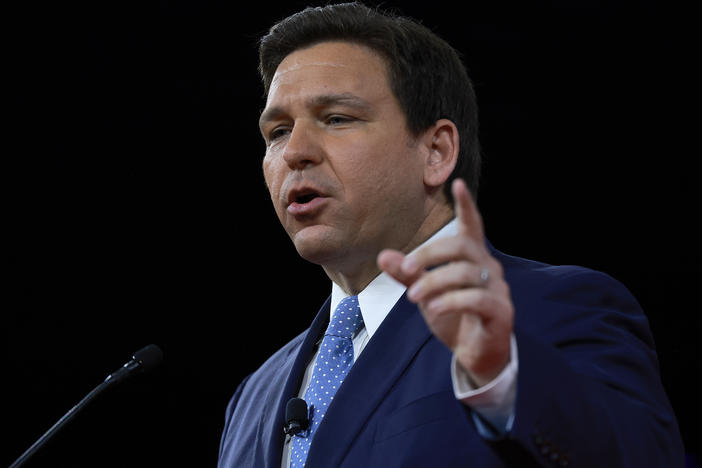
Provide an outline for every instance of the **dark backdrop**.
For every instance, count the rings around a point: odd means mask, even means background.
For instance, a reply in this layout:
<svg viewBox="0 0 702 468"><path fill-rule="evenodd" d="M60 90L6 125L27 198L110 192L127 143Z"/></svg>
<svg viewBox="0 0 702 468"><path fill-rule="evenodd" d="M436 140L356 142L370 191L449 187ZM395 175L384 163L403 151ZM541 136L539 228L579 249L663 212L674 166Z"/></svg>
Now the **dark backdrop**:
<svg viewBox="0 0 702 468"><path fill-rule="evenodd" d="M4 61L6 117L2 172L6 278L2 304L4 389L2 463L9 464L78 400L142 346L154 342L163 348L166 360L158 370L105 394L36 457L34 466L214 466L225 407L238 382L281 345L304 329L330 290L321 269L300 260L275 217L260 174L263 145L256 126L263 94L256 73L256 40L274 21L304 6L303 2L245 4L228 1L165 0L158 2L15 3L4 8ZM693 295L698 287L699 231L694 224L699 213L692 147L683 138L693 128L686 114L689 104L686 12L657 1L594 1L490 2L384 2L420 19L461 51L477 89L486 162L480 201L490 240L502 251L558 264L579 264L608 272L630 287L648 314L659 350L663 378L690 450L695 449L692 414L700 409L689 381L698 371L699 310ZM277 311L281 300L293 296L297 306L286 314Z"/></svg>

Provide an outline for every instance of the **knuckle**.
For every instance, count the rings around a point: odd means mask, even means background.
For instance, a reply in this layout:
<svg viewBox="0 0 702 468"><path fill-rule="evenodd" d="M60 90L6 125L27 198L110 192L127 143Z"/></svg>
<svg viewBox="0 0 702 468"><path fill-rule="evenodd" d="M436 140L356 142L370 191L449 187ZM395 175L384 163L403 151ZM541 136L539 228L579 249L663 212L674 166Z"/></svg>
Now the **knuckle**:
<svg viewBox="0 0 702 468"><path fill-rule="evenodd" d="M475 299L475 306L480 310L484 310L490 304L490 299L489 295L485 289L476 290Z"/></svg>
<svg viewBox="0 0 702 468"><path fill-rule="evenodd" d="M465 261L456 262L454 268L454 276L460 279L460 284L464 285L469 283L474 274L474 270L473 266L469 263Z"/></svg>
<svg viewBox="0 0 702 468"><path fill-rule="evenodd" d="M427 291L431 291L435 289L438 281L436 277L436 272L430 272L424 275L417 281L421 283L422 290Z"/></svg>
<svg viewBox="0 0 702 468"><path fill-rule="evenodd" d="M471 257L471 251L472 251L470 238L466 235L461 235L460 238L459 248L458 250L459 254L462 258L467 259Z"/></svg>
<svg viewBox="0 0 702 468"><path fill-rule="evenodd" d="M502 265L498 260L493 257L491 257L491 266L498 276L502 277L504 274L504 269Z"/></svg>

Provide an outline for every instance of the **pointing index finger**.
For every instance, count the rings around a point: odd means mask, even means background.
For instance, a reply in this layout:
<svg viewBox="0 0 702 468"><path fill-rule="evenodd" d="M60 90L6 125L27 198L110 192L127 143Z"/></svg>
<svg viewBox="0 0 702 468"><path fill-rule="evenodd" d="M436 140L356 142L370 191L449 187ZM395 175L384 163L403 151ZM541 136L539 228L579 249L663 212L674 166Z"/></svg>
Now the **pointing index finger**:
<svg viewBox="0 0 702 468"><path fill-rule="evenodd" d="M481 242L484 240L484 232L482 218L478 210L474 200L464 181L458 178L453 181L452 188L452 192L454 199L455 210L459 223L459 231L463 234L468 235Z"/></svg>

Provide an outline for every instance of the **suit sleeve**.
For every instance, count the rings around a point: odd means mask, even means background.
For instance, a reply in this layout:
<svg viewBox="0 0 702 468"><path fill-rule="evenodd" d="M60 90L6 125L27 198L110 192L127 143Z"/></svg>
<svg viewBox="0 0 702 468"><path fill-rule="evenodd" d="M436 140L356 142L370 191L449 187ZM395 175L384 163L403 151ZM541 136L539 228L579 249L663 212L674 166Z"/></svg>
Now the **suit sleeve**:
<svg viewBox="0 0 702 468"><path fill-rule="evenodd" d="M488 442L509 465L526 466L524 458L532 460L535 466L683 467L684 451L675 416L661 382L654 343L646 317L636 301L623 285L605 274L579 269L568 274L546 279L549 283L541 297L514 303L519 317L514 325L519 352L519 368L514 423L507 436Z"/></svg>
<svg viewBox="0 0 702 468"><path fill-rule="evenodd" d="M221 437L220 442L218 461L218 466L222 466L223 458L229 438L229 433L232 428L232 416L235 410L244 388L251 375L249 375L241 382L233 396L231 398L226 408L224 426Z"/></svg>

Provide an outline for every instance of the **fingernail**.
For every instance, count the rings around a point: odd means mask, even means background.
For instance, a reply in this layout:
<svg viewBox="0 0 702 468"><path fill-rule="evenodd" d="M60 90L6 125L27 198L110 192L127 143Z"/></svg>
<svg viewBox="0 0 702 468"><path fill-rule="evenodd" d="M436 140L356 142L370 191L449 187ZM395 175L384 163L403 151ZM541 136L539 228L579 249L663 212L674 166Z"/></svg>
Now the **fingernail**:
<svg viewBox="0 0 702 468"><path fill-rule="evenodd" d="M403 272L407 274L412 275L416 273L418 269L418 267L414 260L410 257L408 256L403 260L402 264L402 268Z"/></svg>
<svg viewBox="0 0 702 468"><path fill-rule="evenodd" d="M421 294L421 287L419 283L415 283L408 289L407 293L410 300L416 301L417 297Z"/></svg>

